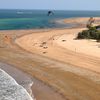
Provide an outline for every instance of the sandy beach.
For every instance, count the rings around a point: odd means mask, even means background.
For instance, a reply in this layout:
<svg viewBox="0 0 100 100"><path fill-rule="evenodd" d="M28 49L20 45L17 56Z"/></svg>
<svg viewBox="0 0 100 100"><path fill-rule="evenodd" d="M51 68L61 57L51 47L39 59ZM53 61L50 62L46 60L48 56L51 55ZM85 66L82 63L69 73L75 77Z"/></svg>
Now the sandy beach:
<svg viewBox="0 0 100 100"><path fill-rule="evenodd" d="M78 28L63 29L33 30L20 30L4 31L0 31L1 38L0 45L0 60L1 62L9 64L28 74L35 79L33 79L34 85L32 86L33 92L33 93L37 99L38 100L99 100L100 98L100 48L100 44L93 40L75 40L75 38L79 32L87 28L83 27L80 27ZM77 20L82 24L88 19L82 18L76 19L71 19L65 20L66 22L77 23ZM99 24L99 21L96 21L97 24ZM9 37L5 38L5 35Z"/></svg>
<svg viewBox="0 0 100 100"><path fill-rule="evenodd" d="M99 68L100 52L100 47L99 49L100 44L95 41L89 40L75 40L75 38L77 35L77 33L85 29L81 28L83 29L78 28L80 29L70 29L56 30L52 30L48 32L43 32L36 34L35 33L28 35L26 35L20 38L15 41L19 46L33 53L36 53L40 55L48 57L54 59L64 62L72 64L76 66L84 67L85 68L98 72L100 72ZM91 58L88 60L79 59L82 57L84 57L86 59ZM90 60L91 60L97 61L99 62L95 62L97 63L91 62ZM83 66L86 64L87 64L87 66ZM92 63L87 63L90 61L90 62ZM69 51L68 53L66 52ZM71 55L68 54L70 53ZM85 64L80 64L83 63ZM46 44L43 44L44 43Z"/></svg>
<svg viewBox="0 0 100 100"><path fill-rule="evenodd" d="M22 71L19 70L13 66L7 64L1 63L0 64L0 68L5 71L17 81L17 83L24 87L27 91L33 98L33 99L37 98L37 100L52 100L49 98L53 97L53 99L58 100L64 100L61 95L60 97L57 93L54 92L56 91L52 91L52 90L49 86L38 80L30 76ZM34 96L35 94L35 98Z"/></svg>

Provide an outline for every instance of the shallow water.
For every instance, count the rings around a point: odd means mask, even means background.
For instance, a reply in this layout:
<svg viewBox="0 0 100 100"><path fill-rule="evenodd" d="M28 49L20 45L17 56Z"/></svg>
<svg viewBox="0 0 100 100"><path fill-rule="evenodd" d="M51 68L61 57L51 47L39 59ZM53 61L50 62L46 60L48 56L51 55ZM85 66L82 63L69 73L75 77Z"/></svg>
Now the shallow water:
<svg viewBox="0 0 100 100"><path fill-rule="evenodd" d="M100 16L100 12L98 11L54 11L54 15L50 16L47 16L47 12L49 11L43 10L0 10L0 30L8 30L23 29L41 28L60 28L64 27L68 26L66 27L71 27L71 25L67 24L67 25L63 23L57 23L53 20L63 19L65 18L78 17L89 17L91 16L98 17Z"/></svg>

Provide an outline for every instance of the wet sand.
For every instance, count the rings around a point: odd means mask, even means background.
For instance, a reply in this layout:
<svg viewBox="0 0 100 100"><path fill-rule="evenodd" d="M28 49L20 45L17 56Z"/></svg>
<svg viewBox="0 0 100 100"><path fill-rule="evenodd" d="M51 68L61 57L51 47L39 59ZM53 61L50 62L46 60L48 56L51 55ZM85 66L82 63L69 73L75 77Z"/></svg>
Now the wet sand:
<svg viewBox="0 0 100 100"><path fill-rule="evenodd" d="M17 81L17 83L24 87L33 98L36 98L36 100L52 100L52 98L55 100L66 100L64 98L53 90L52 89L52 88L45 84L43 82L36 79L30 76L22 71L19 70L15 67L7 64L1 63L0 64L0 68L4 70L5 71Z"/></svg>
<svg viewBox="0 0 100 100"><path fill-rule="evenodd" d="M62 97L64 96L58 93L52 88L46 84L41 81L37 80L38 79L33 79L34 83L33 87L32 85L33 94L35 95L36 99L37 100L69 100L64 98L65 97Z"/></svg>

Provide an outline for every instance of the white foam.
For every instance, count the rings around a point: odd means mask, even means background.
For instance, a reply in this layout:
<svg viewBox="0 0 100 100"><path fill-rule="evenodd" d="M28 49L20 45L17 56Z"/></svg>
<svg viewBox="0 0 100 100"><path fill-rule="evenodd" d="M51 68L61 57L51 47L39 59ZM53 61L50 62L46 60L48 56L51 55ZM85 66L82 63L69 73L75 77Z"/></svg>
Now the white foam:
<svg viewBox="0 0 100 100"><path fill-rule="evenodd" d="M0 69L0 100L34 100L32 98L26 90L21 86L9 75L4 71Z"/></svg>

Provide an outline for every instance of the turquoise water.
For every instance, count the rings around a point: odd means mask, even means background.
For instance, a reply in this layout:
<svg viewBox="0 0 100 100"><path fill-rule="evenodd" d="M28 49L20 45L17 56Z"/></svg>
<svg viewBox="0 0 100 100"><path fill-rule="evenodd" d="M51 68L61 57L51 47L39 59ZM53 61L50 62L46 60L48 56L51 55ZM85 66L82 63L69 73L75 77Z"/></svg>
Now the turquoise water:
<svg viewBox="0 0 100 100"><path fill-rule="evenodd" d="M57 23L53 20L63 19L65 18L78 17L98 17L100 16L100 12L98 11L54 11L54 15L52 16L47 16L47 12L49 11L43 10L0 10L0 30L8 30L23 29L32 29L36 28L34 29L39 28L59 28L64 27L68 26L66 27L71 27L71 25L67 25L63 23Z"/></svg>

